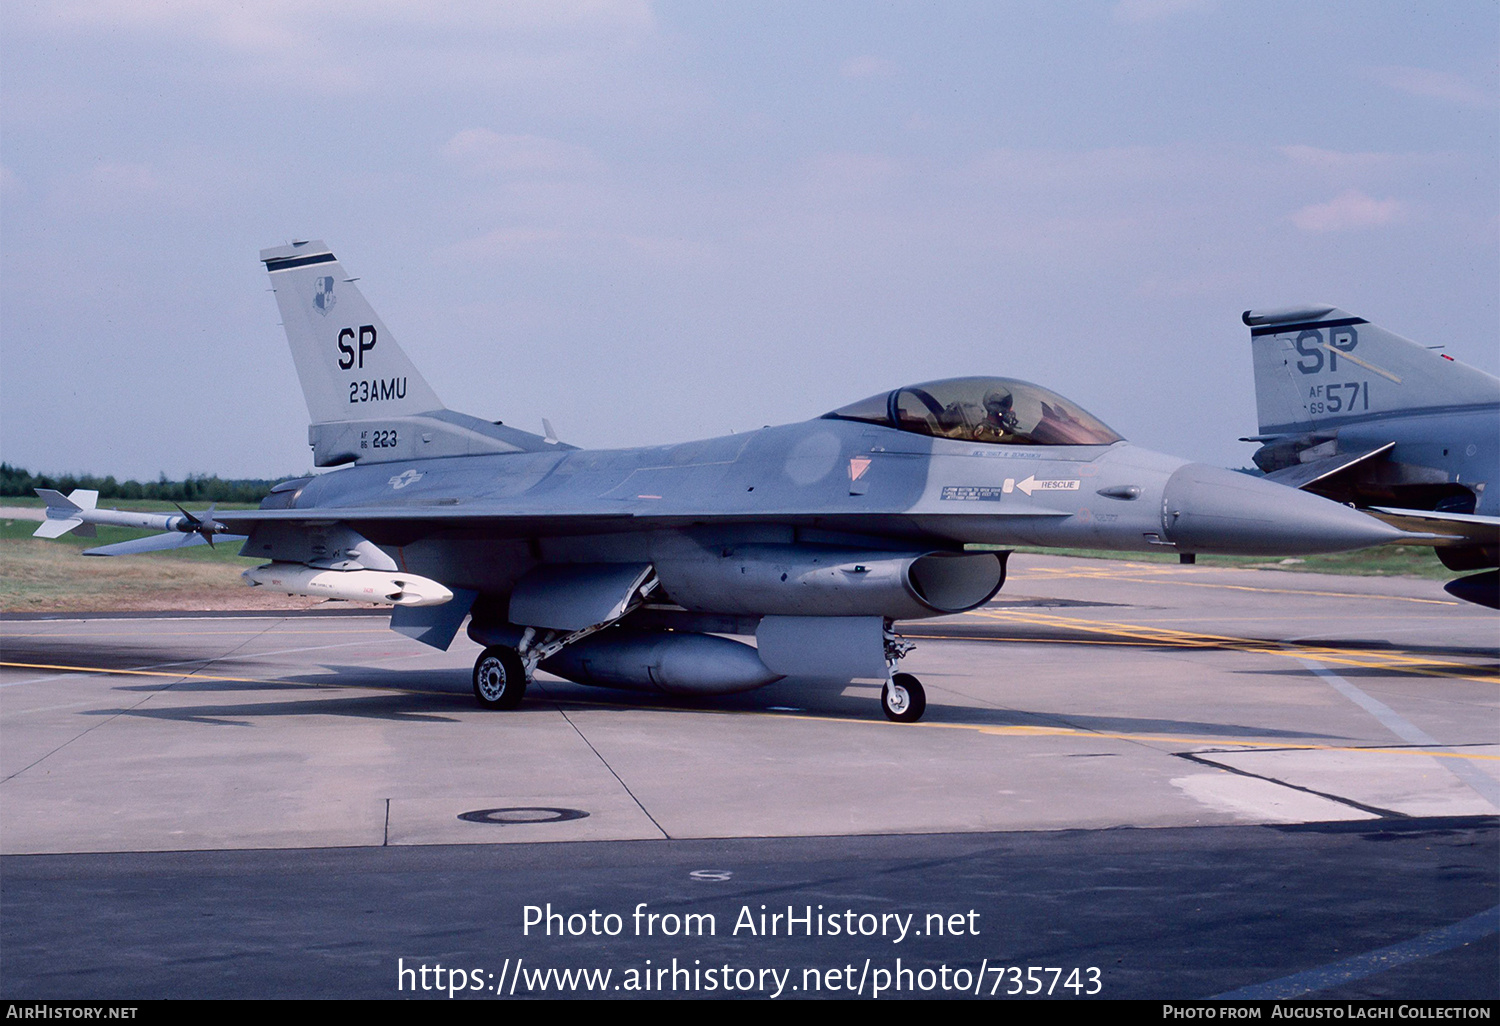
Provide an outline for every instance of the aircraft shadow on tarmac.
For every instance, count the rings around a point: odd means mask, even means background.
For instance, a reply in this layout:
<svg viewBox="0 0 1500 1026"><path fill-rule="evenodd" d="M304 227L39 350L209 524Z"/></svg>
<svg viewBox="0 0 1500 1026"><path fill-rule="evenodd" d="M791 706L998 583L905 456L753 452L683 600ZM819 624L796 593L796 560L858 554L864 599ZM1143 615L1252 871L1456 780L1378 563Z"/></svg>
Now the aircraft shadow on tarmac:
<svg viewBox="0 0 1500 1026"><path fill-rule="evenodd" d="M191 706L97 709L87 714L244 726L266 718L319 715L415 722L456 722L473 714L467 670L393 670L325 663L322 672L288 676L269 682L186 677L171 684L122 684L114 690L132 692L166 691L224 695L276 691L302 691L306 697L287 701L230 701ZM793 715L802 718L842 721L857 720L890 727L866 696L845 694L851 687L875 692L879 685L790 679L750 692L728 696L703 697L604 691L555 679L537 678L518 711L484 714L501 719L533 712L551 712L561 707L609 713L649 712ZM1032 711L946 704L931 706L928 722L934 725L1049 728L1103 734L1181 734L1200 739L1207 737L1281 739L1291 743L1309 739L1330 740L1329 734L1245 724L1163 718ZM351 689L385 691L381 694L333 697L332 693Z"/></svg>
<svg viewBox="0 0 1500 1026"><path fill-rule="evenodd" d="M229 653L193 657L167 644L121 645L118 638L7 638L6 659L16 662L183 674L117 682L113 689L124 693L193 692L218 695L356 689L389 690L389 694L333 697L317 696L283 702L221 702L192 707L97 710L103 714L243 725L269 717L314 714L420 722L451 722L472 712L471 678L467 669L384 669L361 665L325 664L316 671L252 680L265 670L250 659L228 661ZM795 714L803 717L878 721L870 701L878 686L788 679L753 691L728 696L698 697L602 690L543 677L536 681L522 708L561 704L599 710ZM1153 733L1232 738L1328 739L1327 735L1244 724L1191 721L1157 717L1097 716L1067 711L1029 711L943 702L932 703L930 722L981 727L1033 727L1130 734ZM1435 674L1445 676L1496 673L1495 650L1471 646L1393 645L1377 638L1310 641L1306 659L1317 660L1317 650L1378 655L1392 651L1424 657L1420 662L1364 666L1335 663L1333 670L1347 679L1376 680ZM1013 641L1044 640L1065 644L1081 640L1075 631L1027 628ZM1298 676L1307 672L1288 658L1285 666L1234 670L1236 676ZM972 625L972 640L994 642L997 625ZM1142 649L1184 647L1124 636L1118 640ZM1286 657L1297 653L1272 640L1246 639L1250 646L1273 646ZM1244 649L1245 641L1221 646L1193 644L1192 648ZM944 632L960 625L931 625Z"/></svg>
<svg viewBox="0 0 1500 1026"><path fill-rule="evenodd" d="M457 723L459 718L413 708L407 694L383 694L346 697L309 696L298 701L159 707L105 708L83 711L81 715L109 718L130 717L211 725L247 727L255 725L255 721L288 716L330 716L418 723ZM456 703L447 701L446 706L456 707Z"/></svg>

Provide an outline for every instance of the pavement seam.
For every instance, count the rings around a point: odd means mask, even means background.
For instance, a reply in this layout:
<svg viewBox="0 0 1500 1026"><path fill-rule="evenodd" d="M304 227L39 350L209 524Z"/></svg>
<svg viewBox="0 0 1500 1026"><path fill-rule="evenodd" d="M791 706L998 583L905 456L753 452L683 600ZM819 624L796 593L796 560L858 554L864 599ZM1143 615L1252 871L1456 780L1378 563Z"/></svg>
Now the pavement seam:
<svg viewBox="0 0 1500 1026"><path fill-rule="evenodd" d="M567 714L560 704L554 701L553 706L559 714L617 781L621 787L664 838L669 840L673 839L649 811L593 744ZM545 688L540 688L545 695Z"/></svg>
<svg viewBox="0 0 1500 1026"><path fill-rule="evenodd" d="M1198 753L1177 752L1171 754L1184 760L1236 775L1259 780L1341 804L1383 819L1410 819L1410 815L1398 811L1370 805L1337 795L1290 783L1267 775L1255 773L1232 766L1218 763L1204 757Z"/></svg>

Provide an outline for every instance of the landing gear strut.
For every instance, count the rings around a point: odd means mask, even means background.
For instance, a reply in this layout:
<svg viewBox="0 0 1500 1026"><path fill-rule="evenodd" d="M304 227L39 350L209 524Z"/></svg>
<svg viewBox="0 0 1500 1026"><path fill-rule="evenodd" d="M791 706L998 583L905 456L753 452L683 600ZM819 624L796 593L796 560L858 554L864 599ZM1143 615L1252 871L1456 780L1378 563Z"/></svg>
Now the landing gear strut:
<svg viewBox="0 0 1500 1026"><path fill-rule="evenodd" d="M496 710L511 710L517 708L537 666L569 645L618 622L641 605L658 586L658 580L653 571L638 586L628 602L610 619L572 632L525 627L516 646L492 645L484 649L476 662L473 673L473 690L481 706Z"/></svg>
<svg viewBox="0 0 1500 1026"><path fill-rule="evenodd" d="M887 623L884 638L888 677L881 694L882 708L886 717L894 722L916 722L924 715L926 705L925 690L919 680L909 673L899 672L899 660L915 648L914 644L899 639Z"/></svg>

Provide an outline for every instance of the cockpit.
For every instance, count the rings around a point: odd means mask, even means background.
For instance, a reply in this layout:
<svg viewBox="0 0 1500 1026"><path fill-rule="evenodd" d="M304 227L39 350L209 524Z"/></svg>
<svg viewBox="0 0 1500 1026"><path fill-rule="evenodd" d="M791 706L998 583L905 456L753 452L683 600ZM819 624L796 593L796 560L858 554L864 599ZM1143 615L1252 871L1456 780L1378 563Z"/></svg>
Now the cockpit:
<svg viewBox="0 0 1500 1026"><path fill-rule="evenodd" d="M1123 438L1080 407L1050 391L1027 382L1006 378L967 377L941 380L904 387L865 399L826 414L825 418L863 421L918 434L963 441L1015 445L1109 445Z"/></svg>

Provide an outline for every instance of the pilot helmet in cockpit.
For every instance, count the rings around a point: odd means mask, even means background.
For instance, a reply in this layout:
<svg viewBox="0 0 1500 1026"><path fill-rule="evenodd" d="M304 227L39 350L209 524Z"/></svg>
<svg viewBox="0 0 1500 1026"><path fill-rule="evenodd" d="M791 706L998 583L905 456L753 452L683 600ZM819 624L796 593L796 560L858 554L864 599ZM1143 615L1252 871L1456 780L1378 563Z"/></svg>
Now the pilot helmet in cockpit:
<svg viewBox="0 0 1500 1026"><path fill-rule="evenodd" d="M983 402L989 423L1008 431L1014 431L1019 421L1013 408L1014 398L1011 392L1006 389L990 390L985 396Z"/></svg>

